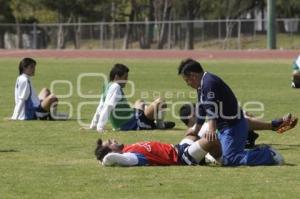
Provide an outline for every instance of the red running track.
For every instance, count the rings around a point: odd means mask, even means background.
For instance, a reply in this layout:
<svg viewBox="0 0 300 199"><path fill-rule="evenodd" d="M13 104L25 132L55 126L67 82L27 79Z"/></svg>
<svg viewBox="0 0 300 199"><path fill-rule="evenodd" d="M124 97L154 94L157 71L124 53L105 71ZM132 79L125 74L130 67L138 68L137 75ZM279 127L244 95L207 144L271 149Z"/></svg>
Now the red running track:
<svg viewBox="0 0 300 199"><path fill-rule="evenodd" d="M131 58L145 58L180 59L186 58L188 57L196 59L292 59L300 54L300 50L0 50L0 58L11 57L15 57L22 58L20 57L47 58Z"/></svg>

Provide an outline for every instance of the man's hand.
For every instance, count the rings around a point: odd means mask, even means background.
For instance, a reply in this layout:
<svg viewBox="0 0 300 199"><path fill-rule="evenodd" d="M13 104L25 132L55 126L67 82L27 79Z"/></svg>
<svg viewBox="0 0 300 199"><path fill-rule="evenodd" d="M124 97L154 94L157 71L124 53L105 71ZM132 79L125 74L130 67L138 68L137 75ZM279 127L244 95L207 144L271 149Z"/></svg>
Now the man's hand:
<svg viewBox="0 0 300 199"><path fill-rule="evenodd" d="M217 135L215 131L208 131L204 134L204 138L206 138L209 142L213 142L213 141L217 140Z"/></svg>
<svg viewBox="0 0 300 199"><path fill-rule="evenodd" d="M197 136L199 131L200 131L201 127L201 125L197 124L194 125L194 126L190 128L186 131L185 136Z"/></svg>
<svg viewBox="0 0 300 199"><path fill-rule="evenodd" d="M186 131L185 136L197 136L197 131L196 133L194 128L190 128Z"/></svg>

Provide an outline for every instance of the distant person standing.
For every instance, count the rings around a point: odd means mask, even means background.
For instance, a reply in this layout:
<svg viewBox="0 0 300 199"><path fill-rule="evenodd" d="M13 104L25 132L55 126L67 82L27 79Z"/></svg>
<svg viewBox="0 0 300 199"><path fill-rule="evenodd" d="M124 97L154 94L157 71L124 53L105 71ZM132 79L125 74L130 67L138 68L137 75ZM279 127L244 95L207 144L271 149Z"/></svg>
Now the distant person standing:
<svg viewBox="0 0 300 199"><path fill-rule="evenodd" d="M300 54L294 61L292 66L293 70L292 77L292 82L291 87L294 88L300 88Z"/></svg>
<svg viewBox="0 0 300 199"><path fill-rule="evenodd" d="M58 100L55 95L50 93L49 89L45 88L42 89L38 96L37 96L35 91L33 87L31 77L35 75L36 61L31 58L25 58L20 61L19 66L19 75L16 81L15 88L15 105L13 114L11 118L13 120L28 120L43 119L47 119L50 115L50 111L51 105L53 109L53 114L56 110L56 104Z"/></svg>

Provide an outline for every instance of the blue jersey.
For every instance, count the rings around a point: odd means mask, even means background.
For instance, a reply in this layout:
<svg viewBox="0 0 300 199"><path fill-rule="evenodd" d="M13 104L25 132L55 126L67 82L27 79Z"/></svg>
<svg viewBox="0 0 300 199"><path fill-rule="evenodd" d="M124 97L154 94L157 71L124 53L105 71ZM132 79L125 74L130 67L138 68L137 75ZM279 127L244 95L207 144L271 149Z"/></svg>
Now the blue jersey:
<svg viewBox="0 0 300 199"><path fill-rule="evenodd" d="M201 84L198 90L198 102L197 109L198 107L197 116L197 123L203 125L205 118L210 119L215 119L217 124L217 129L220 130L235 125L243 116L242 111L238 104L238 102L234 94L230 88L222 79L211 73L205 72L201 80Z"/></svg>

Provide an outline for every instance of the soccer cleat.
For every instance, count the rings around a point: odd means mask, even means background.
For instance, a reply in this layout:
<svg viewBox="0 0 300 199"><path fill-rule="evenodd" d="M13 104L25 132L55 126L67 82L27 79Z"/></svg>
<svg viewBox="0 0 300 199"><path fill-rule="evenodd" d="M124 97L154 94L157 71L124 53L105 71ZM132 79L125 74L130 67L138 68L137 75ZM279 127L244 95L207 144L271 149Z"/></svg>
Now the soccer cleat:
<svg viewBox="0 0 300 199"><path fill-rule="evenodd" d="M280 134L285 132L293 128L297 125L298 119L297 117L293 117L291 113L288 113L287 115L281 118L273 120L272 123L272 130L275 131Z"/></svg>
<svg viewBox="0 0 300 199"><path fill-rule="evenodd" d="M269 148L273 157L274 161L275 161L276 165L284 165L285 162L283 156L276 150L272 147L270 146Z"/></svg>
<svg viewBox="0 0 300 199"><path fill-rule="evenodd" d="M298 83L294 83L296 82L292 81L291 86L291 88L300 88L300 84Z"/></svg>
<svg viewBox="0 0 300 199"><path fill-rule="evenodd" d="M292 80L291 87L292 88L296 88L296 86L294 82Z"/></svg>
<svg viewBox="0 0 300 199"><path fill-rule="evenodd" d="M256 139L260 136L258 134L253 131L249 131L248 134L248 139L247 137L245 148L250 149L255 147L255 143Z"/></svg>
<svg viewBox="0 0 300 199"><path fill-rule="evenodd" d="M171 129L175 127L175 123L170 121L161 121L158 123L159 122L156 123L157 129Z"/></svg>
<svg viewBox="0 0 300 199"><path fill-rule="evenodd" d="M171 129L175 127L175 123L170 121L165 121L164 124L164 129Z"/></svg>

